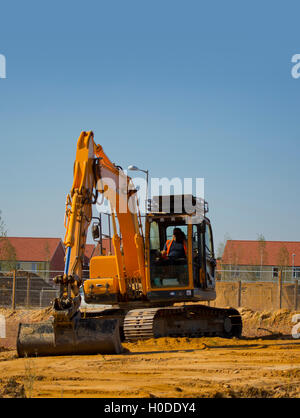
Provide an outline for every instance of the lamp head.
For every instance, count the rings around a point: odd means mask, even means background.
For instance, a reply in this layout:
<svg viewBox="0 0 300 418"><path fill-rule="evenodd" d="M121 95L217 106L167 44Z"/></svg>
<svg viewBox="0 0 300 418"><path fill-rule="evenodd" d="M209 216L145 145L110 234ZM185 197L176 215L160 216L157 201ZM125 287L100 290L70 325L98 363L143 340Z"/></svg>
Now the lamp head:
<svg viewBox="0 0 300 418"><path fill-rule="evenodd" d="M128 170L133 171L140 171L140 170L137 166L133 165L129 165L131 166L128 166Z"/></svg>

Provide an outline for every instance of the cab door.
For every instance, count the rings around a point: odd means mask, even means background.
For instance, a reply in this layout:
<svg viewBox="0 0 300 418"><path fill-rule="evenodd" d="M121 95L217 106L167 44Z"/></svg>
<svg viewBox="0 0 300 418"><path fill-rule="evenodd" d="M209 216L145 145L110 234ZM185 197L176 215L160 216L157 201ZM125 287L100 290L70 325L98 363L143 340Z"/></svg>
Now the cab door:
<svg viewBox="0 0 300 418"><path fill-rule="evenodd" d="M212 231L210 223L206 222L205 222L204 245L205 258L206 280L206 287L209 288L215 288L215 276L216 262L214 254L213 238Z"/></svg>
<svg viewBox="0 0 300 418"><path fill-rule="evenodd" d="M216 262L214 256L213 239L211 227L207 221L203 221L202 223L197 225L193 225L192 241L193 251L193 271L194 287L197 288L208 289L206 288L213 289L215 286L215 272Z"/></svg>
<svg viewBox="0 0 300 418"><path fill-rule="evenodd" d="M193 276L194 288L199 289L204 289L207 287L206 282L206 273L205 258L204 233L205 229L203 228L204 224L197 224L193 225L192 234L192 250L193 272Z"/></svg>

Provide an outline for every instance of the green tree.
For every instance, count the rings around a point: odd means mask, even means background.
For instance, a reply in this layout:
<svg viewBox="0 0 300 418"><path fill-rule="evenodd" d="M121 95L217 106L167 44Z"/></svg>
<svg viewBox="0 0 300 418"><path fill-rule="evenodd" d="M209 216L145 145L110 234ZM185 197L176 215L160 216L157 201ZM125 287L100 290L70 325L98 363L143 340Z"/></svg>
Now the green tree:
<svg viewBox="0 0 300 418"><path fill-rule="evenodd" d="M15 269L17 264L16 255L16 251L15 249L7 237L7 232L6 227L4 221L2 217L2 213L0 210L0 254L1 266L1 270L5 271L9 271Z"/></svg>

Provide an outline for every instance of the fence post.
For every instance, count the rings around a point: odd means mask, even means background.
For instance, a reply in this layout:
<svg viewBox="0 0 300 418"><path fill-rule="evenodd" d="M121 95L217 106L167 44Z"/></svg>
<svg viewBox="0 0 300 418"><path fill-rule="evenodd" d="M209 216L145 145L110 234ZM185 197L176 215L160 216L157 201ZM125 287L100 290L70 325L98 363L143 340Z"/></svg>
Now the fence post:
<svg viewBox="0 0 300 418"><path fill-rule="evenodd" d="M299 280L295 279L294 284L294 310L297 310L298 309L298 305L297 301L298 297L298 281Z"/></svg>
<svg viewBox="0 0 300 418"><path fill-rule="evenodd" d="M241 280L239 280L238 283L238 287L237 302L237 307L241 307L241 298L242 294L241 296L242 291Z"/></svg>
<svg viewBox="0 0 300 418"><path fill-rule="evenodd" d="M13 278L12 295L12 309L15 310L16 302L15 297L16 299L16 270L13 270Z"/></svg>
<svg viewBox="0 0 300 418"><path fill-rule="evenodd" d="M279 309L281 309L282 303L282 270L279 271L278 280L278 301Z"/></svg>
<svg viewBox="0 0 300 418"><path fill-rule="evenodd" d="M29 294L30 290L30 273L28 273L27 276L27 286L26 301L26 306L29 307L29 298L30 292Z"/></svg>

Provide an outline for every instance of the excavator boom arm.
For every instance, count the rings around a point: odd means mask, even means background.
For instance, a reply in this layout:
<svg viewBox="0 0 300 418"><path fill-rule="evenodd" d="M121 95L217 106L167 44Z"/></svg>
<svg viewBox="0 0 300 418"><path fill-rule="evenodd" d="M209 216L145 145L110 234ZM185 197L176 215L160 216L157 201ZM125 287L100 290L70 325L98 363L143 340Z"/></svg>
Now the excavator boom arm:
<svg viewBox="0 0 300 418"><path fill-rule="evenodd" d="M102 194L109 202L113 213L114 235L113 240L116 256L117 269L119 273L119 286L121 295L126 293L125 277L139 277L145 293L144 250L144 244L142 234L142 227L138 217L138 203L136 195L131 179L121 169L111 162L100 145L95 145L93 132L81 132L77 143L77 147L72 187L66 201L66 215L65 219L66 231L64 242L66 253L64 274L54 280L60 284L60 296L54 302L54 318L58 320L69 320L78 312L80 301L79 288L82 283L82 273L87 233L92 217L92 205L96 202L98 195ZM115 218L117 217L121 234L121 237L118 237ZM120 246L122 236L122 255Z"/></svg>

